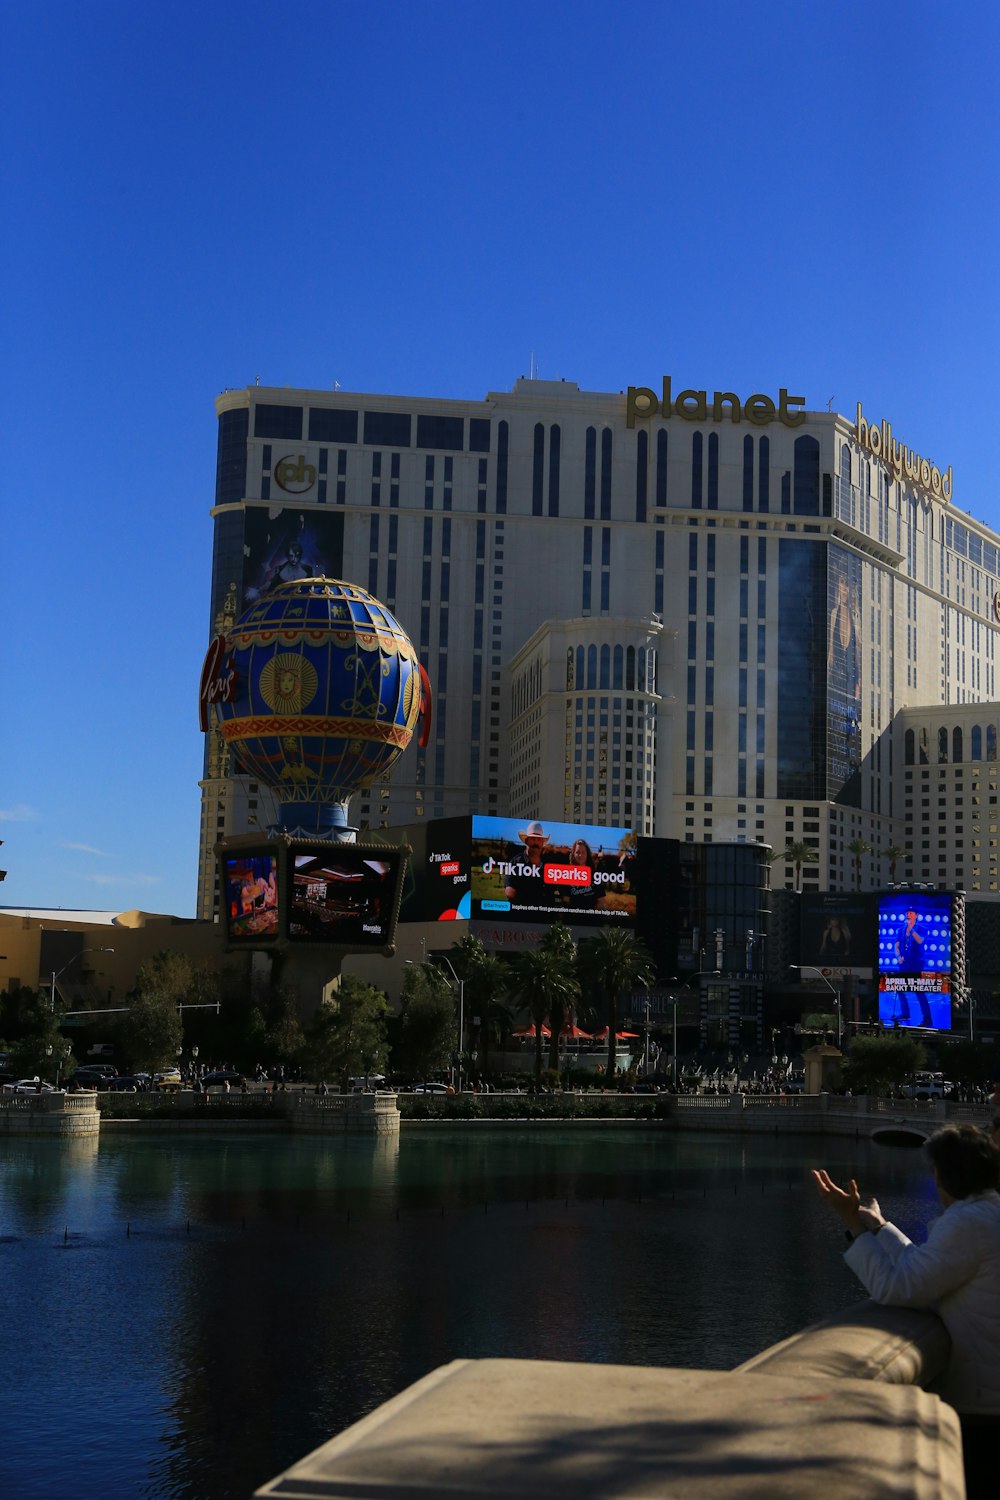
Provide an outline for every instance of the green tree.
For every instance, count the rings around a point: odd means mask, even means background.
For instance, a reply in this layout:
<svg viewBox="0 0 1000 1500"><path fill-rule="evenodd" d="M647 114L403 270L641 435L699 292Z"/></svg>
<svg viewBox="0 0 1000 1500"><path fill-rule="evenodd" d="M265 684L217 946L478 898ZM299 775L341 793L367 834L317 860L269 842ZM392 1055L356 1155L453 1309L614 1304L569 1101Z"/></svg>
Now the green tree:
<svg viewBox="0 0 1000 1500"><path fill-rule="evenodd" d="M24 986L18 993L4 1018L10 1055L7 1071L14 1077L55 1076L57 1059L63 1059L63 1070L70 1073L75 1065L72 1055L65 1057L66 1042L59 1029L60 1009L52 1010L49 990L44 989L34 992Z"/></svg>
<svg viewBox="0 0 1000 1500"><path fill-rule="evenodd" d="M655 980L655 966L651 955L644 945L632 932L620 927L612 927L601 932L600 936L584 941L580 950L581 965L601 987L607 999L608 1029L608 1051L607 1078L611 1083L615 1076L617 1056L617 1036L620 996L626 988L648 988Z"/></svg>
<svg viewBox="0 0 1000 1500"><path fill-rule="evenodd" d="M307 1026L304 1051L308 1073L317 1079L339 1078L342 1088L347 1088L349 1078L383 1071L387 1061L387 1023L389 1007L383 992L354 975L345 975L331 999L321 1005Z"/></svg>
<svg viewBox="0 0 1000 1500"><path fill-rule="evenodd" d="M183 1034L179 995L185 992L177 986L182 967L171 961L181 956L174 954L155 955L151 963L140 970L128 1003L128 1009L117 1030L124 1059L133 1070L152 1071L175 1063Z"/></svg>
<svg viewBox="0 0 1000 1500"><path fill-rule="evenodd" d="M550 1017L561 1017L579 995L579 982L575 974L568 969L562 954L541 948L517 956L512 962L513 980L512 991L530 1014L535 1027L535 1085L540 1086L543 1061L543 1045L542 1028Z"/></svg>
<svg viewBox="0 0 1000 1500"><path fill-rule="evenodd" d="M404 972L399 1029L400 1065L425 1083L431 1073L447 1068L456 1049L457 1031L453 990L442 972L429 963L408 965Z"/></svg>
<svg viewBox="0 0 1000 1500"><path fill-rule="evenodd" d="M490 1045L493 1031L502 1027L507 1009L501 1003L510 986L510 967L502 958L486 949L480 940L469 933L451 948L449 956L456 973L465 982L465 1002L466 1018L480 1016L477 1043L479 1071L484 1074L488 1071Z"/></svg>
<svg viewBox="0 0 1000 1500"><path fill-rule="evenodd" d="M843 1079L854 1093L881 1096L902 1087L915 1071L924 1067L926 1060L926 1050L918 1040L897 1034L883 1036L865 1037L857 1036L852 1040L849 1053L842 1066Z"/></svg>
<svg viewBox="0 0 1000 1500"><path fill-rule="evenodd" d="M299 1016L295 994L289 985L279 983L273 990L265 1035L265 1045L269 1054L287 1067L295 1064L300 1058L306 1039Z"/></svg>
<svg viewBox="0 0 1000 1500"><path fill-rule="evenodd" d="M939 1054L939 1064L947 1079L957 1082L981 1085L988 1085L993 1075L994 1049L979 1042L956 1038L942 1045Z"/></svg>
<svg viewBox="0 0 1000 1500"><path fill-rule="evenodd" d="M805 864L815 863L818 858L817 850L807 843L800 841L790 841L784 848L771 856L770 863L775 864L782 860L792 864L794 868L794 888L797 892L801 892L802 884L802 869Z"/></svg>
<svg viewBox="0 0 1000 1500"><path fill-rule="evenodd" d="M862 838L857 837L848 842L847 847L848 851L852 856L856 890L860 890L861 886L862 862L864 856L871 852L871 844Z"/></svg>
<svg viewBox="0 0 1000 1500"><path fill-rule="evenodd" d="M897 866L900 861L909 859L909 851L903 846L892 845L883 851L883 856L889 863L890 881L895 884Z"/></svg>

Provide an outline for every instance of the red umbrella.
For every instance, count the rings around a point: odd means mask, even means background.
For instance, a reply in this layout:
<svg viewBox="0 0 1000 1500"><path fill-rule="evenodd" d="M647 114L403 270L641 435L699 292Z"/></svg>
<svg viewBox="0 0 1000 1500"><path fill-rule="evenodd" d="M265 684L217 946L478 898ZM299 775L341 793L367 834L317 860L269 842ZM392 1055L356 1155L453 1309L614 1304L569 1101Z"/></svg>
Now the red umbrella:
<svg viewBox="0 0 1000 1500"><path fill-rule="evenodd" d="M639 1034L625 1031L616 1031L615 1036L617 1040L637 1038ZM600 1041L607 1041L609 1033L609 1027L605 1026L602 1030L597 1033L593 1034L593 1039Z"/></svg>
<svg viewBox="0 0 1000 1500"><path fill-rule="evenodd" d="M536 1038L536 1028L534 1022L532 1025L528 1028L513 1032L512 1035L517 1037ZM551 1038L551 1029L543 1024L541 1030L541 1036L544 1038Z"/></svg>
<svg viewBox="0 0 1000 1500"><path fill-rule="evenodd" d="M592 1034L585 1031L575 1025L565 1025L560 1032L560 1036L570 1039L592 1039Z"/></svg>

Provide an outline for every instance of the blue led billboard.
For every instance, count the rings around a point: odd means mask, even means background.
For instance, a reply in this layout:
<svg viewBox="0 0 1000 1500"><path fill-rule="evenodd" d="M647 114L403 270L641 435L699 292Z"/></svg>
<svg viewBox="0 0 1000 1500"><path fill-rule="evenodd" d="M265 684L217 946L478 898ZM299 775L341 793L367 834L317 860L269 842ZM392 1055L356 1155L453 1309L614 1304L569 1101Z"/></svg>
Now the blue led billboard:
<svg viewBox="0 0 1000 1500"><path fill-rule="evenodd" d="M951 938L952 898L949 894L905 892L880 895L878 911L878 957L879 1020L887 1027L919 1027L946 1030L951 1029Z"/></svg>

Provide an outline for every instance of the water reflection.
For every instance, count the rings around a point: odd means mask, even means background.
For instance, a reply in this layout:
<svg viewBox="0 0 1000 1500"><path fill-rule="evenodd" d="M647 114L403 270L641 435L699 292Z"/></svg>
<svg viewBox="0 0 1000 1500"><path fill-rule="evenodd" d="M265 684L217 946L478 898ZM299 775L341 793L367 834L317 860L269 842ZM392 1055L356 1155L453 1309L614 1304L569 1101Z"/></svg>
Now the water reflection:
<svg viewBox="0 0 1000 1500"><path fill-rule="evenodd" d="M860 1297L842 1261L839 1235L804 1185L807 1165L856 1176L902 1226L916 1233L934 1210L920 1155L858 1142L691 1136L621 1128L606 1130L411 1130L394 1142L242 1134L107 1136L99 1142L10 1142L0 1145L0 1227L7 1301L5 1394L0 1405L0 1462L8 1487L25 1496L50 1496L70 1480L85 1494L157 1497L248 1496L256 1485L438 1364L460 1356L501 1356L730 1367L782 1336Z"/></svg>

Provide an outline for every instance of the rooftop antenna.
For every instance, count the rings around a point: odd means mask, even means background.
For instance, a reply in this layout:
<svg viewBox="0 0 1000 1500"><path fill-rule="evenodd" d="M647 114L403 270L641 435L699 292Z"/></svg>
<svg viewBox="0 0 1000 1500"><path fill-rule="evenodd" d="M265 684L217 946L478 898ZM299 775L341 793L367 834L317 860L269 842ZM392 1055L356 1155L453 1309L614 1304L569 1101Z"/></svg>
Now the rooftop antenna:
<svg viewBox="0 0 1000 1500"><path fill-rule="evenodd" d="M538 378L538 363L534 351L529 354L529 380L535 380Z"/></svg>
<svg viewBox="0 0 1000 1500"><path fill-rule="evenodd" d="M255 378L255 386L260 387L260 377L258 374Z"/></svg>
<svg viewBox="0 0 1000 1500"><path fill-rule="evenodd" d="M828 412L832 412L833 408L833 403L835 398L832 394L827 400L827 408Z"/></svg>
<svg viewBox="0 0 1000 1500"><path fill-rule="evenodd" d="M340 390L341 386L339 380L334 380L333 387L334 391Z"/></svg>

